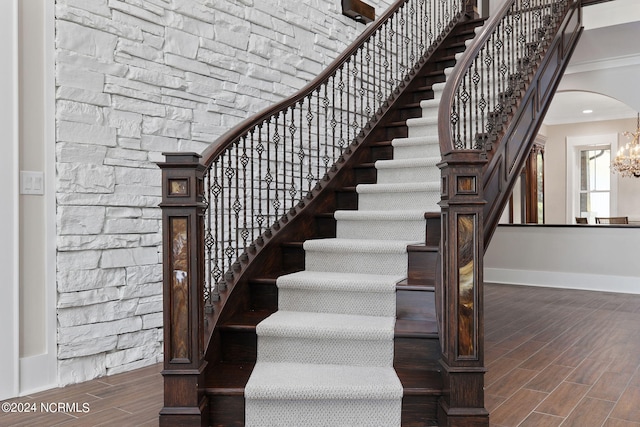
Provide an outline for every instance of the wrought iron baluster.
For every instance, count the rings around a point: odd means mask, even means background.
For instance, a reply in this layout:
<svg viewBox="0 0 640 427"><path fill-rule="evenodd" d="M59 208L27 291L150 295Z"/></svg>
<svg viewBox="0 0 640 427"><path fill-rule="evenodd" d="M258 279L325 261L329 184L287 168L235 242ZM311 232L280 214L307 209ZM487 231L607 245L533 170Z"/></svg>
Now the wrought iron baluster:
<svg viewBox="0 0 640 427"><path fill-rule="evenodd" d="M227 234L227 246L225 249L225 254L227 258L228 268L232 265L236 251L236 249L233 244L233 237L234 231L232 225L232 212L233 208L232 195L232 182L234 175L234 171L232 165L232 151L227 151L227 166L224 171L226 181L228 209L226 213L228 227ZM230 270L228 273L233 274ZM235 146L235 141L233 146Z"/></svg>
<svg viewBox="0 0 640 427"><path fill-rule="evenodd" d="M204 223L204 248L206 253L204 294L207 301L214 301L238 268L237 257L246 257L245 251L254 252L264 236L269 237L279 221L286 219L286 213L310 193L334 162L338 161L382 110L392 95L414 70L416 65L449 24L443 20L454 15L459 7L455 0L407 0L371 36L369 40L355 49L350 57L310 93L239 134L217 158L209 160L209 168L205 175L206 185L205 202L208 206ZM460 108L457 113L470 114Z"/></svg>
<svg viewBox="0 0 640 427"><path fill-rule="evenodd" d="M313 92L307 97L308 107L307 113L308 141L308 156L307 163L308 167L307 174L307 194L310 198L311 187L312 189L312 183L315 178L313 174L313 158L314 158L313 154L312 133L314 116L312 112L313 102ZM300 188L302 197L303 186L302 185L302 179ZM302 133L301 135L301 141L302 139Z"/></svg>
<svg viewBox="0 0 640 427"><path fill-rule="evenodd" d="M295 181L297 173L301 173L301 171L296 171L295 166L296 165L295 158L296 154L295 145L295 137L297 133L297 128L300 127L301 129L301 122L296 127L295 120L296 115L295 112L295 104L291 108L291 123L289 129L291 133L291 148L290 153L291 171L290 175L291 179L289 190L290 199L290 203L289 208L294 206L295 202L295 198L297 191ZM283 214L287 214L284 211ZM299 142L302 144L302 141ZM286 150L286 144L285 147Z"/></svg>
<svg viewBox="0 0 640 427"><path fill-rule="evenodd" d="M266 163L267 167L265 177L264 179L266 184L266 219L265 228L269 228L271 224L272 195L271 186L273 182L273 179L271 171L272 164L271 159L271 154L272 148L270 142L272 137L271 134L271 130L272 124L270 119L267 123L267 132L266 136L267 148L266 146L267 159ZM277 127L277 121L276 123L276 129Z"/></svg>
<svg viewBox="0 0 640 427"><path fill-rule="evenodd" d="M248 203L247 190L248 185L247 176L247 166L249 163L249 158L247 154L247 135L242 136L242 154L240 157L240 163L242 167L242 183L239 188L242 188L242 212L243 216L241 233L240 234L243 240L243 249L247 248L248 244L248 239L250 235L247 220L247 201Z"/></svg>
<svg viewBox="0 0 640 427"><path fill-rule="evenodd" d="M249 153L251 154L250 161L250 169L249 173L250 177L250 210L249 214L250 216L251 234L250 238L252 243L257 239L254 220L254 215L256 214L255 205L255 184L260 181L256 179L255 170L254 152L255 150L255 128L253 128L250 133L250 142Z"/></svg>
<svg viewBox="0 0 640 427"><path fill-rule="evenodd" d="M344 144L344 92L345 88L344 77L344 66L340 68L340 80L338 85L339 93L339 103L340 101L339 110L339 127L340 125L339 134L339 139L338 143L340 156L342 155Z"/></svg>
<svg viewBox="0 0 640 427"><path fill-rule="evenodd" d="M220 245L220 253L221 275L218 287L221 290L225 289L225 273L228 267L226 258L224 252L225 251L226 225L225 217L226 211L225 203L226 193L226 188L224 178L224 164L226 153L220 156L219 168L218 170L219 176L217 176L218 182L220 189L219 195L220 197L220 212L219 210L220 222L219 227L220 231L219 235Z"/></svg>
<svg viewBox="0 0 640 427"><path fill-rule="evenodd" d="M265 148L262 141L263 141L262 130L263 132L263 126L261 123L258 127L258 142L256 146L256 151L258 154L258 180L257 178L258 186L258 212L256 220L258 225L258 233L261 234L263 233L263 228L265 221L263 210L263 189L262 185L263 177L262 173L263 161L263 155Z"/></svg>
<svg viewBox="0 0 640 427"><path fill-rule="evenodd" d="M203 296L205 301L205 313L212 312L212 293L213 289L212 284L212 259L214 240L212 233L211 212L211 177L210 172L205 175L205 186L206 190L204 195L207 206L205 232L204 243L205 247L206 259L205 287Z"/></svg>
<svg viewBox="0 0 640 427"><path fill-rule="evenodd" d="M319 181L321 177L320 173L321 151L320 143L321 144L321 94L321 89L319 86L316 91L317 108L316 111L316 127L317 131L316 146L316 177ZM325 145L326 143L326 114L325 116ZM326 83L323 85L326 91ZM311 190L311 182L310 186L309 190Z"/></svg>

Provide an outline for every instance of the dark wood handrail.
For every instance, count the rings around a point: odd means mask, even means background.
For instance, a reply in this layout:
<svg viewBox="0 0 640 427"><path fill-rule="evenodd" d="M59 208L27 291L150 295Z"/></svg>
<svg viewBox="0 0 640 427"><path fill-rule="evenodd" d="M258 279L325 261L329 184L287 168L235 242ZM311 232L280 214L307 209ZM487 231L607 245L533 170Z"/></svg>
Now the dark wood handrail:
<svg viewBox="0 0 640 427"><path fill-rule="evenodd" d="M342 53L320 74L313 80L291 96L276 104L241 122L233 128L225 133L204 150L202 154L202 163L207 166L210 166L213 160L223 152L236 140L256 126L263 122L278 112L283 111L295 105L324 84L351 57L356 51L362 47L365 43L381 26L409 0L397 0L394 4L390 6L384 14L375 21Z"/></svg>

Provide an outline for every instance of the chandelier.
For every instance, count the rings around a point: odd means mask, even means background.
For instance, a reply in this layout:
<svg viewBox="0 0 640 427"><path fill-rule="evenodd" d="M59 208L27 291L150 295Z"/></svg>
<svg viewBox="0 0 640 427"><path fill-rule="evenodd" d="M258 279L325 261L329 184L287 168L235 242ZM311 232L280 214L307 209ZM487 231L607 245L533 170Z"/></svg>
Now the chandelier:
<svg viewBox="0 0 640 427"><path fill-rule="evenodd" d="M614 160L612 166L615 172L619 173L624 177L635 177L640 178L640 144L639 140L640 136L640 112L638 115L637 128L635 133L629 132L624 132L624 135L630 139L624 146L620 147Z"/></svg>

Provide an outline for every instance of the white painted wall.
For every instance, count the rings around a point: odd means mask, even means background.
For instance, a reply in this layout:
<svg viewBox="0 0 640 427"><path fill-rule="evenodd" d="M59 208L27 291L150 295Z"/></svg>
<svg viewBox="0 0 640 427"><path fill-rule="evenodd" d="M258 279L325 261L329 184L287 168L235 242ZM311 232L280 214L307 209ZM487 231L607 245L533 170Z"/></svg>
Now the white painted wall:
<svg viewBox="0 0 640 427"><path fill-rule="evenodd" d="M2 131L1 144L3 153L0 157L0 199L0 227L4 242L0 247L0 268L3 278L1 287L0 310L0 341L3 346L0 356L0 400L17 395L19 388L19 272L18 255L18 136L18 0L10 0L3 3L3 9L0 15L0 59L0 127Z"/></svg>
<svg viewBox="0 0 640 427"><path fill-rule="evenodd" d="M637 258L637 248L640 243L640 227L584 226L538 226L532 225L506 226L498 226L484 258L484 280L488 282L565 288L640 294L640 264Z"/></svg>
<svg viewBox="0 0 640 427"><path fill-rule="evenodd" d="M37 0L21 0L19 4L20 98L19 114L20 128L20 170L41 172L44 176L44 195L20 195L20 394L28 394L57 385L56 309L55 254L55 130L53 126L55 115L53 69L54 3Z"/></svg>
<svg viewBox="0 0 640 427"><path fill-rule="evenodd" d="M570 204L571 197L567 192L567 138L574 138L583 137L592 138L597 135L618 135L618 141L621 143L627 140L621 133L627 131L634 131L636 127L636 119L623 119L618 120L562 125L545 126L542 130L548 139L545 148L545 211L547 224L559 224L572 223ZM632 220L640 220L640 179L619 177L612 181L612 185L617 186L617 203L612 209L619 215L627 216Z"/></svg>

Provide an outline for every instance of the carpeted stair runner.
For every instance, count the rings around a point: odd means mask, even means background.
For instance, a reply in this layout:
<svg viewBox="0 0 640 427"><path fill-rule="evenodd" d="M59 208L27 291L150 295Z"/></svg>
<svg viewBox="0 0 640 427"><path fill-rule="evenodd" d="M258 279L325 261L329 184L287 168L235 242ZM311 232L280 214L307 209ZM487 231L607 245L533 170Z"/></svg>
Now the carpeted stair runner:
<svg viewBox="0 0 640 427"><path fill-rule="evenodd" d="M424 212L439 211L440 191L440 172L436 165L440 160L437 132L437 107L444 83L433 86L436 99L422 102L423 117L408 120L409 137L393 140L394 160L376 161L377 183L357 185L359 210L336 212L337 238L305 241L305 270L277 278L279 310L257 326L258 344L257 362L245 390L245 422L247 426L262 427L364 426L379 427L400 426L403 388L393 368L396 284L407 276L407 245L423 242L425 233Z"/></svg>

